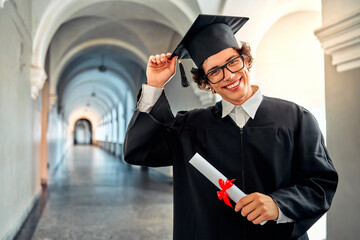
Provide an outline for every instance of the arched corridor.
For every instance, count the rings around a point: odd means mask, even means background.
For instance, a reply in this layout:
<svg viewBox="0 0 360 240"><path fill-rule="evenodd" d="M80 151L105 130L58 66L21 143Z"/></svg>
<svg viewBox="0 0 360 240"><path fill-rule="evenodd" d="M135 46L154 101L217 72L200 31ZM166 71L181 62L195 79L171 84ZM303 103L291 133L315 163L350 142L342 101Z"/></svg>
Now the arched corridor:
<svg viewBox="0 0 360 240"><path fill-rule="evenodd" d="M360 197L359 155L360 89L360 27L360 0L302 0L254 1L235 0L11 0L0 0L0 134L2 142L0 146L0 240L23 239L172 239L173 201L172 167L156 168L142 168L124 163L123 149L126 130L137 104L139 91L146 82L146 67L150 54L172 52L199 14L213 14L250 17L250 19L236 35L236 39L250 44L255 61L250 73L252 84L258 84L264 96L277 97L298 103L313 113L319 123L332 159L340 177L339 187L330 211L309 230L310 240L356 239L360 234L356 211ZM164 88L174 115L179 111L212 106L221 99L220 95L200 90L194 82L187 88L181 88L179 68ZM186 58L183 62L188 80L192 79L190 68L196 65Z"/></svg>
<svg viewBox="0 0 360 240"><path fill-rule="evenodd" d="M69 150L47 188L46 204L41 215L33 220L38 224L21 233L14 239L21 240L29 239L29 235L33 232L32 240L55 239L95 239L99 240L104 239L153 239L159 240L172 238L172 186L169 178L156 171L152 171L139 167L132 167L120 161L113 155L99 148L91 146L77 145Z"/></svg>

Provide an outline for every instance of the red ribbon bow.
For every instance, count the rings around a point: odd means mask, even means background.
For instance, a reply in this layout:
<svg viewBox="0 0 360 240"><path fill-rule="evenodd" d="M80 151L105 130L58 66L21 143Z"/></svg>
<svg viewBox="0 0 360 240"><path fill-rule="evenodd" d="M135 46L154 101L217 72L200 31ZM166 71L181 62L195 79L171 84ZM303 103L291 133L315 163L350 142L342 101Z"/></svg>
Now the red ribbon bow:
<svg viewBox="0 0 360 240"><path fill-rule="evenodd" d="M219 200L223 200L224 201L226 205L231 206L229 207L233 208L228 197L228 195L226 191L227 190L233 186L233 183L231 182L235 181L235 179L229 180L227 178L225 183L222 179L220 179L218 180L221 190L222 191L217 191L217 193Z"/></svg>

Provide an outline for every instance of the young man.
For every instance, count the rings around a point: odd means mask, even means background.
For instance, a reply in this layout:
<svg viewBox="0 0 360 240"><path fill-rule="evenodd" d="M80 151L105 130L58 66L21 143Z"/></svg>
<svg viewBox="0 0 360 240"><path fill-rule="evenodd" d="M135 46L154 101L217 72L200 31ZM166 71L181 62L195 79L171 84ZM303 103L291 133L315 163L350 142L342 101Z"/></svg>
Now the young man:
<svg viewBox="0 0 360 240"><path fill-rule="evenodd" d="M128 163L149 166L173 166L174 190L174 239L247 239L252 240L277 239L308 239L306 232L329 208L337 186L338 177L324 144L323 138L315 119L307 110L291 102L262 96L258 87L250 85L249 70L253 61L249 46L244 43L239 47L233 34L249 19L236 17L200 15L172 54L181 58L192 58L198 68L192 70L194 79L201 89L210 90L219 94L223 100L206 109L198 109L186 112L179 112L174 118L162 87L175 73L176 58L169 53L149 57L147 71L147 84L143 86L137 108L127 130L124 148L125 159ZM195 153L199 153L213 166L230 179L236 179L234 184L247 194L232 209L216 198L217 188L188 162ZM264 221L268 222L264 225L259 224Z"/></svg>

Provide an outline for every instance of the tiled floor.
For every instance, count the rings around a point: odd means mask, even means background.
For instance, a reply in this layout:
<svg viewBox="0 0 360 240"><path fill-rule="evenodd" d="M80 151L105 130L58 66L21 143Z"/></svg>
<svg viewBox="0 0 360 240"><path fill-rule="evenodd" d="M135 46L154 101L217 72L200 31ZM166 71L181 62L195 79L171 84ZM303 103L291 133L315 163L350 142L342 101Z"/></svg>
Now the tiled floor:
<svg viewBox="0 0 360 240"><path fill-rule="evenodd" d="M66 239L83 240L121 239L125 240L150 239L172 239L172 187L168 178L154 170L145 170L139 167L130 166L112 155L97 147L85 146L78 146L71 149L48 186L48 196L46 200L46 205L31 239L36 240L55 240Z"/></svg>

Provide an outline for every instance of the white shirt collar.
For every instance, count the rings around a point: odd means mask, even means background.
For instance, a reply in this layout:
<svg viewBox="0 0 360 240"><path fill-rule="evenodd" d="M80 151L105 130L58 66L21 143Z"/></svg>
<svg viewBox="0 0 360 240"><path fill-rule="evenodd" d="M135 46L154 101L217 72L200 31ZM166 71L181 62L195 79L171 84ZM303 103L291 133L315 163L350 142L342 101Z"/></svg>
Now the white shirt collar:
<svg viewBox="0 0 360 240"><path fill-rule="evenodd" d="M222 100L222 118L223 118L231 113L235 107L242 107L245 112L253 119L254 119L257 110L261 103L263 97L258 86L254 85L251 85L252 89L254 93L251 97L240 106L235 105L225 100Z"/></svg>

